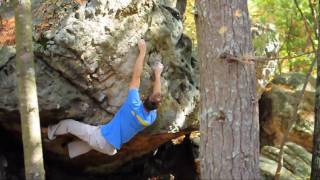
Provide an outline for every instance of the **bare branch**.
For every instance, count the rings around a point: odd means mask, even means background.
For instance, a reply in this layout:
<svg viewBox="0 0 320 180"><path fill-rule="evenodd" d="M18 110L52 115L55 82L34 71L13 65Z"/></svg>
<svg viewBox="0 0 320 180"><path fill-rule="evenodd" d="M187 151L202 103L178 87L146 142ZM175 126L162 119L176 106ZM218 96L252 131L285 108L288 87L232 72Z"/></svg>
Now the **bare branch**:
<svg viewBox="0 0 320 180"><path fill-rule="evenodd" d="M312 51L310 52L303 53L295 56L276 57L274 58L260 57L262 56L258 57L256 57L255 56L254 61L265 61L274 60L289 59L287 60L297 58L303 56L315 53L316 52Z"/></svg>
<svg viewBox="0 0 320 180"><path fill-rule="evenodd" d="M252 57L248 58L238 57L225 52L219 55L220 59L224 59L228 61L226 62L232 63L230 62L234 62L236 61L243 64L253 64L253 59Z"/></svg>
<svg viewBox="0 0 320 180"><path fill-rule="evenodd" d="M298 2L296 1L298 0L294 0L296 7L298 10L303 19L306 30L309 36L308 37L312 45L312 48L315 53L316 51L316 49L315 44L312 37L312 31L311 31L307 21L307 19L303 13L300 7L299 6Z"/></svg>
<svg viewBox="0 0 320 180"><path fill-rule="evenodd" d="M284 146L285 144L288 140L288 136L293 126L296 122L298 118L298 114L297 112L300 104L304 96L304 94L306 87L308 83L314 66L316 62L316 59L314 59L311 64L306 76L306 78L302 89L295 104L294 103L293 116L292 121L290 121L287 129L286 129L284 133L284 137L281 144L278 159L278 164L275 176L275 180L279 180L280 178L280 172L283 165L283 160Z"/></svg>
<svg viewBox="0 0 320 180"><path fill-rule="evenodd" d="M279 60L288 60L296 58L307 55L315 53L313 50L312 52L308 52L300 54L295 56L291 56L279 57L271 58L260 56L244 56L240 57L232 55L227 53L223 53L220 55L220 59L225 59L229 62L236 61L243 64L253 64L255 62L262 61Z"/></svg>
<svg viewBox="0 0 320 180"><path fill-rule="evenodd" d="M303 98L305 90L310 78L312 71L313 68L316 63L316 57L312 62L306 76L306 79L303 87L300 93L296 102L296 104L294 104L294 108L293 113L294 113L292 121L290 122L288 127L285 131L284 133L284 137L281 144L278 159L278 164L277 169L275 175L275 180L279 180L280 178L280 174L283 164L283 160L284 146L285 144L288 140L288 136L293 126L296 122L298 118L298 116L297 112L300 104ZM310 41L312 44L313 51L316 55L318 53L312 38L312 31L309 30L309 28L306 17L305 16L300 8L298 3L297 0L294 0L294 2L300 14L303 18L305 27L307 32L308 32L308 37Z"/></svg>
<svg viewBox="0 0 320 180"><path fill-rule="evenodd" d="M312 0L308 0L309 4L309 6L312 16L312 18L314 22L314 31L317 39L319 37L319 33L318 35L319 32L317 32L318 25L317 16L317 12L316 7L315 9L311 1Z"/></svg>

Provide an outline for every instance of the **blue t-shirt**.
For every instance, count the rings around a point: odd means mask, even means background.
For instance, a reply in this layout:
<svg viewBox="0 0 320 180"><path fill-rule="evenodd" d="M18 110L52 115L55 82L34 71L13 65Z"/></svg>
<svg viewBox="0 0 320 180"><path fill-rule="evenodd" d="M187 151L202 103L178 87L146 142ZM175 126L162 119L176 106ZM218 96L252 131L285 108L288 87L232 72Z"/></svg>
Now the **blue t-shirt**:
<svg viewBox="0 0 320 180"><path fill-rule="evenodd" d="M107 141L109 143L115 147L116 149L120 149L122 145L130 140L133 136L146 127L152 124L155 120L157 115L155 110L148 112L145 110L142 102L139 95L138 89L129 89L128 96L123 104L110 122L106 124L101 126L101 132L104 137Z"/></svg>

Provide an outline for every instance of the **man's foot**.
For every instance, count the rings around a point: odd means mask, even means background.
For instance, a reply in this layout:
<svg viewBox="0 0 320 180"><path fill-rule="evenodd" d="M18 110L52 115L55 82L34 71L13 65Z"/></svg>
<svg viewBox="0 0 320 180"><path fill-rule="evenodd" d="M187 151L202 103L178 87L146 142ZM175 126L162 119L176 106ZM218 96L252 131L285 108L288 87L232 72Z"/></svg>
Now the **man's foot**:
<svg viewBox="0 0 320 180"><path fill-rule="evenodd" d="M42 134L46 134L47 136L48 132L48 128L41 128L41 132Z"/></svg>
<svg viewBox="0 0 320 180"><path fill-rule="evenodd" d="M43 139L44 142L50 142L49 138L48 137L48 128L41 128L41 135Z"/></svg>

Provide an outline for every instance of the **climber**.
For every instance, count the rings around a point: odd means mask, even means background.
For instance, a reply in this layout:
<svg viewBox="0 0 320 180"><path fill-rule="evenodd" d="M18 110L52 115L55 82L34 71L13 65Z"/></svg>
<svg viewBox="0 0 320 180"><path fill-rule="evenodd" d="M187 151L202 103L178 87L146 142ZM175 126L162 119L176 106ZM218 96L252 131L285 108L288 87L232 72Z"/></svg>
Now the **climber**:
<svg viewBox="0 0 320 180"><path fill-rule="evenodd" d="M144 60L146 52L146 45L143 39L138 42L139 53L134 66L131 81L129 85L129 89L127 98L118 111L109 123L99 126L94 126L70 119L62 120L57 124L49 126L47 131L48 139L51 140L55 139L57 135L71 134L74 135L80 139L67 144L70 159L88 152L92 149L108 155L115 155L122 145L130 140L133 136L146 127L152 124L155 120L157 115L156 110L161 102L161 84L160 79L163 68L162 62L157 62L152 68L154 71L155 79L153 87L153 92L142 102L139 95L140 78L143 68Z"/></svg>

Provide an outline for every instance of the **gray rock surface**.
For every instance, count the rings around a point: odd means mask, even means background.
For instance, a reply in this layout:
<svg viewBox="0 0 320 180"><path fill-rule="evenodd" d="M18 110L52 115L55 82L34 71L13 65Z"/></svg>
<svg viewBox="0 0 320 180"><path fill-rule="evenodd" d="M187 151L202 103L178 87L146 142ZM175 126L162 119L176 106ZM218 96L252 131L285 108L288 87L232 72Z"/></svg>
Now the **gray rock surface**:
<svg viewBox="0 0 320 180"><path fill-rule="evenodd" d="M15 47L11 46L4 46L4 47L0 49L0 68L4 67L8 62L8 61L14 57L16 52Z"/></svg>
<svg viewBox="0 0 320 180"><path fill-rule="evenodd" d="M191 40L181 33L183 29L181 20L174 14L175 10L165 5L148 0L142 1L90 1L89 3L79 4L73 1L59 0L54 3L50 2L43 2L34 12L35 34L35 52L39 68L56 73L55 77L58 77L64 81L58 85L54 83L49 84L53 87L59 86L60 97L52 92L48 95L49 91L45 88L47 84L38 83L40 107L49 111L59 104L67 104L72 101L64 96L71 96L61 92L68 91L67 87L72 87L85 96L105 111L101 117L97 116L95 120L81 116L85 122L96 124L102 123L110 120L126 97L133 65L138 54L136 43L141 38L146 39L148 50L141 85L141 94L146 97L151 91L153 74L150 66L157 60L161 60L165 67L162 80L164 96L164 100L159 111L159 120L153 129L154 132L177 131L185 128L196 127L198 123L187 121L185 117L191 113L195 107L198 98L196 61L191 56ZM14 51L4 45L0 52L1 58L0 64L2 74L13 66L14 62L8 63L9 60L13 61ZM0 84L5 89L12 89L4 102L0 101L0 105L8 104L7 101L16 102L13 75L0 76L3 80ZM38 79L49 79L45 72L39 70ZM56 101L43 104L42 99L50 98ZM7 109L16 110L16 105L11 105ZM65 88L62 84L66 84Z"/></svg>
<svg viewBox="0 0 320 180"><path fill-rule="evenodd" d="M88 122L88 123L97 125L101 121L111 116L86 95L73 86L57 72L53 70L40 60L36 59L36 69L37 81L38 97L40 106L41 121L42 125L54 123L61 118L70 118L79 119ZM15 58L11 57L4 66L1 67L0 76L0 92L3 96L0 96L0 121L12 120L15 122L19 122L17 117L18 115L18 104L16 76Z"/></svg>
<svg viewBox="0 0 320 180"><path fill-rule="evenodd" d="M260 98L267 85L272 79L275 75L278 67L279 60L276 59L280 46L280 42L277 36L276 35L276 30L268 25L264 24L254 23L251 26L251 31L253 42L255 49L255 55L258 56L262 56L268 58L276 58L273 60L268 59L270 60L257 61L256 64L256 70L257 84L256 82L257 89L257 93L258 99Z"/></svg>
<svg viewBox="0 0 320 180"><path fill-rule="evenodd" d="M33 33L38 93L41 121L43 127L56 122L62 119L71 118L91 124L96 125L107 123L111 119L126 97L133 66L138 53L137 43L140 38L145 38L147 46L147 52L141 82L140 94L145 97L152 91L153 72L150 68L154 62L160 60L165 66L161 79L162 83L163 101L159 110L157 121L124 147L115 157L107 157L98 153L92 153L75 160L67 160L62 146L70 137L58 139L52 143L44 142L44 148L49 160L62 162L67 166L83 169L87 172L103 174L110 172L133 158L138 157L155 149L164 143L183 134L184 130L196 129L199 125L197 103L199 98L198 79L199 74L196 60L191 57L192 44L190 39L182 33L183 31L182 21L177 10L172 8L175 1L131 0L124 1L112 0L103 0L79 1L68 0L44 1L38 0L33 9L33 19L34 29ZM0 124L9 131L20 132L17 102L15 59L14 47L4 46L0 51Z"/></svg>
<svg viewBox="0 0 320 180"><path fill-rule="evenodd" d="M281 171L281 175L280 179L286 180L293 179L307 179L310 177L311 169L311 161L312 155L307 150L300 146L292 142L288 142L284 148L284 165ZM279 149L275 147L269 146L265 146L261 149L260 164L261 179L265 180L274 179L274 175L276 171L277 167L277 158L279 153Z"/></svg>
<svg viewBox="0 0 320 180"><path fill-rule="evenodd" d="M82 5L76 4L71 1L59 1L54 5L67 6L67 11L59 12L60 8L51 8L52 4L47 4L48 13L38 15L39 22L35 27L44 22L41 15L55 23L46 30L37 30L34 36L37 37L35 53L41 58L53 69L61 73L61 75L99 104L107 113L114 114L126 97L133 65L138 54L136 45L138 40L143 37L146 41L148 50L140 89L142 96L147 96L151 91L153 74L150 66L157 60L161 60L165 67L162 77L164 99L159 112L159 119L153 127L153 132L173 132L192 126L197 123L187 121L185 117L192 112L195 107L198 98L197 81L197 70L195 60L191 58L191 42L189 38L182 34L183 29L181 20L174 15L175 10L167 6L149 0L139 1L135 0L129 1L104 1L94 0ZM46 15L53 9L52 18ZM111 116L106 119L111 120Z"/></svg>
<svg viewBox="0 0 320 180"><path fill-rule="evenodd" d="M289 123L292 119L293 115L294 105L297 100L297 97L303 86L305 79L305 75L301 73L290 73L275 77L267 87L263 94L259 103L261 131L261 144L278 145L281 143L285 129L287 129ZM314 125L314 108L315 86L315 79L311 78L310 82L308 83L304 97L298 109L298 120L289 135L289 140L303 146L309 151L311 151Z"/></svg>

